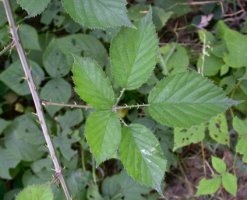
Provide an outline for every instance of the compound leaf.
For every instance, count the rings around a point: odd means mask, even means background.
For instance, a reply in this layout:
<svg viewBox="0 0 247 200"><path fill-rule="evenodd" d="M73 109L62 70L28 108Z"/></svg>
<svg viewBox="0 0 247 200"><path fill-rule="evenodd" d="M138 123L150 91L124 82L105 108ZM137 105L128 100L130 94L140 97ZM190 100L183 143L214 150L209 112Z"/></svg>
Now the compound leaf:
<svg viewBox="0 0 247 200"><path fill-rule="evenodd" d="M17 195L16 200L49 200L53 200L53 194L51 188L49 184L45 184L41 185L32 185L25 188Z"/></svg>
<svg viewBox="0 0 247 200"><path fill-rule="evenodd" d="M90 114L89 118L87 120L85 130L85 135L88 143L90 147L91 151L95 158L98 165L99 164L108 159L113 157L117 150L119 146L121 138L121 125L118 117L117 114L111 111L98 111Z"/></svg>
<svg viewBox="0 0 247 200"><path fill-rule="evenodd" d="M135 180L140 183L150 187L155 188L159 192L161 192L161 182L163 178L163 175L166 169L166 161L163 156L160 146L159 142L152 132L144 126L139 124L131 124L131 125L122 129L122 138L120 146L120 159L122 162L124 167L129 175Z"/></svg>
<svg viewBox="0 0 247 200"><path fill-rule="evenodd" d="M148 100L150 105L149 110L150 115L157 121L162 124L170 126L179 127L188 127L199 124L208 120L212 117L226 110L232 105L237 104L232 100L227 98L224 93L223 90L215 85L207 79L202 77L200 74L193 72L187 72L185 73L177 74L173 76L168 77L158 83L154 89L150 93Z"/></svg>
<svg viewBox="0 0 247 200"><path fill-rule="evenodd" d="M17 0L17 2L22 8L26 10L29 16L33 17L42 13L48 5L51 0L41 0L43 1L35 0Z"/></svg>
<svg viewBox="0 0 247 200"><path fill-rule="evenodd" d="M113 76L117 84L123 88L130 90L136 89L146 82L151 75L157 61L158 41L154 26L152 22L152 13L151 11L136 25L137 29L123 28L113 40L111 46L110 51L112 70Z"/></svg>
<svg viewBox="0 0 247 200"><path fill-rule="evenodd" d="M89 58L85 58L75 57L72 71L73 73L73 79L75 86L75 90L82 99L92 106L97 109L108 109L112 107L114 105L115 101L115 95L111 85L109 79L105 74L100 66L93 60Z"/></svg>
<svg viewBox="0 0 247 200"><path fill-rule="evenodd" d="M65 9L74 20L82 25L87 27L90 28L94 28L107 29L105 28L124 26L131 27L132 25L127 16L127 10L125 6L127 1L123 0L62 0L63 5Z"/></svg>

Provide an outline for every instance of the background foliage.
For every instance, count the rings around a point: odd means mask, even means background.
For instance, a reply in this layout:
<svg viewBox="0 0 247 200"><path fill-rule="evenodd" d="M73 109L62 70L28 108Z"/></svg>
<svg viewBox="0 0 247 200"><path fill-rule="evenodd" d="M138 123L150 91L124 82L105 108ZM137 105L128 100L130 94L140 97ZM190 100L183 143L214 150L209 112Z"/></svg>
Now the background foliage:
<svg viewBox="0 0 247 200"><path fill-rule="evenodd" d="M127 199L131 200L158 199L163 192L164 199L246 199L247 126L246 116L247 112L247 26L247 2L239 0L209 1L162 0L147 1L143 0L131 0L127 2L123 0L86 0L82 1L58 0L10 0L17 21L22 44L27 54L34 79L42 100L59 103L83 103L80 97L95 109L84 109L45 105L46 119L58 156L64 168L64 174L73 199L103 199L108 200ZM28 86L16 51L11 45L11 40L2 2L0 2L0 182L0 199L9 200L15 199L20 200L30 198L30 190L40 200L64 199L63 193L58 185L41 131L33 113L34 109ZM149 108L131 109L118 109L117 114L109 111L116 101L122 87L126 90L119 103L131 105L150 103ZM147 157L140 149L148 151L155 147L153 157ZM121 124L119 117L131 126L123 128L121 141ZM204 78L195 71L203 72ZM115 154L119 146L119 155ZM7 47L7 51L1 50Z"/></svg>

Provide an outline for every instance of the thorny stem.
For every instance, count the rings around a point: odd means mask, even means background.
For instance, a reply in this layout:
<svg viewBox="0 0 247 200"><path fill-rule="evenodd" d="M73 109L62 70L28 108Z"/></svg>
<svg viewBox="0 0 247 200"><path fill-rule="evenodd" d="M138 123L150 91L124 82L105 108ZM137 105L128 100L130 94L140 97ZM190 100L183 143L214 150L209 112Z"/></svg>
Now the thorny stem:
<svg viewBox="0 0 247 200"><path fill-rule="evenodd" d="M45 106L58 106L62 107L79 108L88 109L92 108L91 106L87 105L71 104L60 103L45 101L47 100L43 100L42 103ZM149 104L137 104L135 105L129 105L117 106L113 106L112 109L113 110L130 109L136 108L139 109L144 107L148 107L151 105Z"/></svg>
<svg viewBox="0 0 247 200"><path fill-rule="evenodd" d="M42 105L47 106L56 106L63 107L78 108L82 108L87 110L88 109L92 108L91 106L87 105L79 105L75 103L76 104L71 104L61 103L51 102L44 100L42 100Z"/></svg>
<svg viewBox="0 0 247 200"><path fill-rule="evenodd" d="M34 102L37 115L47 146L48 150L54 165L56 178L59 180L65 194L67 200L72 200L71 196L70 195L66 184L64 178L62 174L62 170L57 158L55 152L51 139L49 135L48 130L43 113L40 99L36 90L36 89L32 76L28 62L25 53L21 44L17 29L13 16L9 2L9 0L3 0L4 7L8 21L13 41L14 44L16 48L23 68L31 93Z"/></svg>

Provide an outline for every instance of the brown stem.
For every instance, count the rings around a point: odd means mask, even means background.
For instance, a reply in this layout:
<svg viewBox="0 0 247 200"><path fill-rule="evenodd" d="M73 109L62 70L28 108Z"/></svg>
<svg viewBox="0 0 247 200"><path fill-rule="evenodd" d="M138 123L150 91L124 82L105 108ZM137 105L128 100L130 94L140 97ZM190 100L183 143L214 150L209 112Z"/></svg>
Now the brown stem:
<svg viewBox="0 0 247 200"><path fill-rule="evenodd" d="M35 107L42 131L52 160L55 168L55 174L57 179L59 180L64 192L67 199L68 200L72 200L69 193L68 189L63 176L61 167L55 154L55 151L50 137L48 131L44 116L42 109L41 102L37 92L36 89L31 73L29 65L24 51L19 38L17 27L15 23L11 9L9 2L9 0L3 0L4 7L8 21L10 28L10 30L14 44L16 48L23 68L28 84L35 106Z"/></svg>

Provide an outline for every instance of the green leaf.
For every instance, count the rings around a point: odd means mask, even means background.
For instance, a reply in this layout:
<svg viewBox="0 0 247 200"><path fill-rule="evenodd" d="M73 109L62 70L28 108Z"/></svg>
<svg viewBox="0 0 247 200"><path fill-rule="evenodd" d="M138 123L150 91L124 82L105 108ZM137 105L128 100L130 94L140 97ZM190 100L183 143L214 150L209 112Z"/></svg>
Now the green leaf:
<svg viewBox="0 0 247 200"><path fill-rule="evenodd" d="M99 189L97 185L92 183L92 184L89 185L87 192L87 198L85 199L90 200L97 200L95 199L100 200L104 200L104 199L100 194Z"/></svg>
<svg viewBox="0 0 247 200"><path fill-rule="evenodd" d="M68 74L70 70L70 67L67 62L66 57L62 52L59 47L58 45L59 41L55 39L50 42L48 46L45 50L43 56L43 61L44 67L49 75L52 77L62 77Z"/></svg>
<svg viewBox="0 0 247 200"><path fill-rule="evenodd" d="M64 115L61 115L57 117L57 120L62 128L64 132L70 132L72 127L76 126L77 125L83 121L83 117L82 110L80 109L76 109L72 110L67 110Z"/></svg>
<svg viewBox="0 0 247 200"><path fill-rule="evenodd" d="M53 194L51 189L50 184L45 184L41 185L35 185L29 186L25 188L17 195L16 200L53 200Z"/></svg>
<svg viewBox="0 0 247 200"><path fill-rule="evenodd" d="M211 119L209 123L208 130L209 128L209 133L210 137L216 141L221 144L229 145L230 139L227 122L226 116L223 114L221 114Z"/></svg>
<svg viewBox="0 0 247 200"><path fill-rule="evenodd" d="M234 68L239 68L245 66L247 66L247 55L242 53L247 51L247 36L240 33L236 31L232 30L225 25L221 20L218 24L218 30L219 34L223 39L228 51L227 52L224 56L224 60L226 63L228 65Z"/></svg>
<svg viewBox="0 0 247 200"><path fill-rule="evenodd" d="M168 12L163 9L159 7L152 7L153 15L153 20L156 27L156 30L159 31L165 26L167 22L171 17L173 14L173 12L169 11Z"/></svg>
<svg viewBox="0 0 247 200"><path fill-rule="evenodd" d="M172 44L168 44L160 48L160 51L162 56L160 59L160 63L163 68L163 72L165 75L169 73L168 72L173 75L174 74L175 74L187 71L187 68L189 64L189 59L188 54L185 48L180 45L176 43L170 43Z"/></svg>
<svg viewBox="0 0 247 200"><path fill-rule="evenodd" d="M225 190L234 196L236 196L237 192L237 177L234 175L229 173L225 173L222 177L222 184Z"/></svg>
<svg viewBox="0 0 247 200"><path fill-rule="evenodd" d="M211 179L206 179L204 178L200 180L198 188L196 195L197 196L203 195L207 195L214 194L219 188L221 184L221 177L215 177Z"/></svg>
<svg viewBox="0 0 247 200"><path fill-rule="evenodd" d="M199 124L208 120L215 115L224 111L232 105L237 104L232 100L227 98L224 93L223 90L215 85L210 81L199 74L194 72L187 72L168 77L159 82L153 90L149 93L148 101L150 105L149 110L150 115L157 121L162 124L170 126L179 127L188 127Z"/></svg>
<svg viewBox="0 0 247 200"><path fill-rule="evenodd" d="M123 28L118 34L112 41L110 50L111 62L113 76L117 84L123 88L130 90L139 88L142 84L146 82L151 75L157 61L158 45L158 41L154 26L152 22L152 13L151 11L136 25L137 29Z"/></svg>
<svg viewBox="0 0 247 200"><path fill-rule="evenodd" d="M20 161L20 159L16 156L14 152L8 149L4 149L0 148L0 177L6 179L10 179L12 178L9 172L9 170L15 168L18 164Z"/></svg>
<svg viewBox="0 0 247 200"><path fill-rule="evenodd" d="M197 63L197 68L202 68L203 66L203 72L205 76L212 76L217 75L217 74L219 71L225 64L222 59L217 57L212 54L211 54L204 56L204 64L203 61L203 55L200 56Z"/></svg>
<svg viewBox="0 0 247 200"><path fill-rule="evenodd" d="M7 21L6 15L5 12L4 7L2 3L0 3L0 27L2 27Z"/></svg>
<svg viewBox="0 0 247 200"><path fill-rule="evenodd" d="M205 136L205 126L202 124L203 125L193 126L187 129L183 128L175 128L174 131L174 146L173 151L181 147L187 146L193 143L197 143L203 140Z"/></svg>
<svg viewBox="0 0 247 200"><path fill-rule="evenodd" d="M221 174L225 173L226 169L226 165L224 161L223 160L216 157L212 156L212 165L215 170L219 173Z"/></svg>
<svg viewBox="0 0 247 200"><path fill-rule="evenodd" d="M77 139L72 137L68 137L68 135L64 134L63 135L59 135L53 138L55 139L53 139L55 147L59 149L66 160L70 161L72 158L77 152L71 148L72 144L78 141Z"/></svg>
<svg viewBox="0 0 247 200"><path fill-rule="evenodd" d="M186 14L192 10L188 4L187 0L156 0L154 2L156 6L161 7L165 9L165 11L172 11L174 13L174 17L178 17Z"/></svg>
<svg viewBox="0 0 247 200"><path fill-rule="evenodd" d="M107 29L105 28L124 26L131 27L132 25L128 18L126 14L127 10L125 6L127 1L123 0L62 0L63 5L65 9L74 20L82 25L87 27L90 28L94 28Z"/></svg>
<svg viewBox="0 0 247 200"><path fill-rule="evenodd" d="M204 29L200 29L198 32L199 40L200 38L201 43L208 45L211 45L215 43L216 39L212 33Z"/></svg>
<svg viewBox="0 0 247 200"><path fill-rule="evenodd" d="M238 136L238 141L236 147L236 151L241 154L243 155L243 160L246 164L247 162L247 145L246 147L247 141L247 119L243 120L239 119L238 117L234 117L233 122L233 128L238 132L239 138Z"/></svg>
<svg viewBox="0 0 247 200"><path fill-rule="evenodd" d="M102 192L105 198L114 199L114 197L118 197L118 199L124 198L126 200L144 200L143 194L148 194L150 190L150 188L148 188L137 183L127 175L125 171L122 171L121 173L104 179L102 186Z"/></svg>
<svg viewBox="0 0 247 200"><path fill-rule="evenodd" d="M0 119L0 136L4 130L10 123L10 122L5 120L1 118Z"/></svg>
<svg viewBox="0 0 247 200"><path fill-rule="evenodd" d="M75 58L72 71L73 73L73 79L75 86L75 90L82 99L92 106L97 109L108 109L112 107L114 105L115 101L115 95L113 90L109 79L105 74L100 66L93 60L89 58L85 58L75 57Z"/></svg>
<svg viewBox="0 0 247 200"><path fill-rule="evenodd" d="M31 26L24 24L20 26L19 30L20 38L24 48L26 49L35 50L40 50L40 46L39 41L37 30Z"/></svg>
<svg viewBox="0 0 247 200"><path fill-rule="evenodd" d="M68 82L61 78L57 79L53 79L47 82L41 90L41 91L40 95L43 100L45 100L58 103L67 103L69 100L72 94L72 90L71 86ZM56 106L46 106L45 108L50 115L52 116L58 111L61 109L62 109L62 107Z"/></svg>
<svg viewBox="0 0 247 200"><path fill-rule="evenodd" d="M235 116L233 120L233 128L237 131L240 136L246 136L247 138L247 119L243 120L242 120Z"/></svg>
<svg viewBox="0 0 247 200"><path fill-rule="evenodd" d="M75 34L57 39L57 43L56 44L64 55L66 55L67 59L69 65L73 63L74 59L72 55L73 54L75 54L79 56L83 55L85 57L89 57L94 59L102 66L107 64L108 62L108 55L106 50L102 43L97 39L94 37L90 35L82 34Z"/></svg>
<svg viewBox="0 0 247 200"><path fill-rule="evenodd" d="M98 111L90 114L90 115L86 122L85 133L85 135L91 151L95 158L98 165L102 162L108 159L113 157L117 150L120 143L121 137L121 126L120 122L116 113L109 111Z"/></svg>
<svg viewBox="0 0 247 200"><path fill-rule="evenodd" d="M239 154L243 155L243 162L247 163L247 145L246 147L247 141L247 137L239 137L238 140L236 147L236 152L240 153Z"/></svg>
<svg viewBox="0 0 247 200"><path fill-rule="evenodd" d="M120 146L120 159L122 162L124 167L129 175L135 180L140 183L145 185L156 189L160 193L162 193L161 187L161 183L163 178L163 175L166 169L166 161L163 156L160 146L159 142L152 132L144 126L139 124L132 124L129 126L123 128L122 133L122 138Z"/></svg>
<svg viewBox="0 0 247 200"><path fill-rule="evenodd" d="M92 176L90 172L88 171L83 171L80 169L76 169L78 170L72 170L69 176L66 181L69 188L70 193L72 197L72 199L77 200L78 198L78 200L82 199L86 199L86 193L87 187L90 183L91 179L92 181Z"/></svg>
<svg viewBox="0 0 247 200"><path fill-rule="evenodd" d="M27 82L26 83L24 72L21 65L20 61L15 61L17 62L12 63L9 67L0 74L0 80L5 84L12 90L18 94L19 95L26 95L30 94L30 91ZM38 87L44 79L44 74L43 70L39 67L39 65L32 61L29 61L30 64L33 77L36 86L38 89Z"/></svg>
<svg viewBox="0 0 247 200"><path fill-rule="evenodd" d="M41 131L38 127L33 118L33 116L29 115L22 115L14 120L10 126L4 131L5 139L5 146L11 153L15 155L15 157L21 160L28 161L33 161L39 159L44 153L42 146L45 142Z"/></svg>
<svg viewBox="0 0 247 200"><path fill-rule="evenodd" d="M22 8L26 10L29 16L33 17L42 13L48 5L51 0L41 0L43 1L35 0L17 0L17 2Z"/></svg>
<svg viewBox="0 0 247 200"><path fill-rule="evenodd" d="M94 59L101 65L106 65L108 61L107 58L108 56L106 50L100 41L94 37L90 35L82 34L73 34L68 36L52 40L49 44L45 51L43 56L43 60L44 66L49 75L53 77L62 77L68 74L71 68L72 62L73 64L74 59L72 55L76 55L80 56L83 55L86 57L90 57Z"/></svg>

